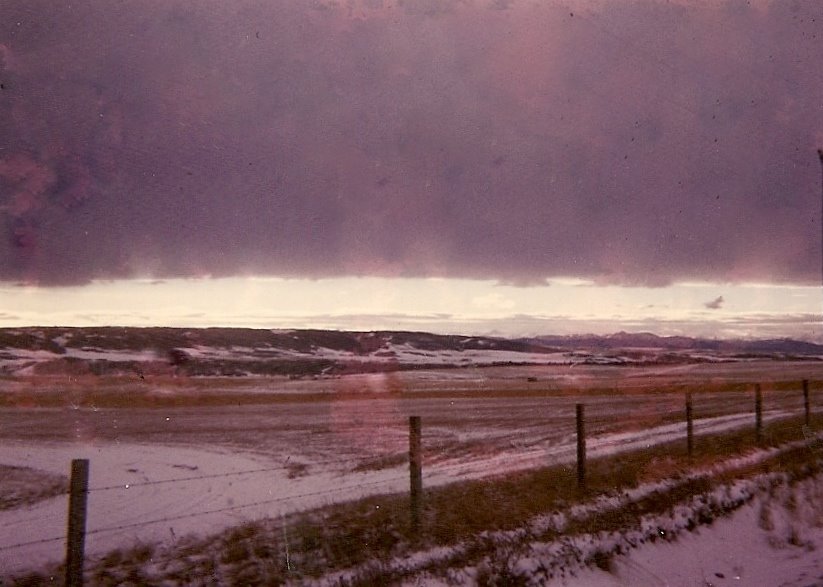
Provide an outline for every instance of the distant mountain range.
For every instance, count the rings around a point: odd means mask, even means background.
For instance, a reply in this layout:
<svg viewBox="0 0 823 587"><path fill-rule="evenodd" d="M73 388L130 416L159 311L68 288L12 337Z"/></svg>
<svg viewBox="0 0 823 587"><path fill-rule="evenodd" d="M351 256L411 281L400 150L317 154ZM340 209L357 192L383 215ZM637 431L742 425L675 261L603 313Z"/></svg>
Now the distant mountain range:
<svg viewBox="0 0 823 587"><path fill-rule="evenodd" d="M791 339L741 340L727 340L705 339L677 336L662 337L651 333L632 333L621 332L606 336L586 335L558 336L541 336L530 339L541 344L557 348L584 348L593 350L614 349L632 349L643 348L676 351L705 351L737 354L750 353L761 355L821 355L823 345Z"/></svg>
<svg viewBox="0 0 823 587"><path fill-rule="evenodd" d="M439 335L430 333L395 331L355 332L316 330L278 330L227 328L133 328L111 327L77 328L32 328L0 328L0 374L14 375L111 374L161 374L316 377L335 376L350 373L407 369L476 367L489 365L564 364L634 365L732 361L756 359L787 360L823 360L823 345L788 339L762 340L713 340L684 337L663 337L648 333L620 333L608 335L543 336L513 339L479 336Z"/></svg>

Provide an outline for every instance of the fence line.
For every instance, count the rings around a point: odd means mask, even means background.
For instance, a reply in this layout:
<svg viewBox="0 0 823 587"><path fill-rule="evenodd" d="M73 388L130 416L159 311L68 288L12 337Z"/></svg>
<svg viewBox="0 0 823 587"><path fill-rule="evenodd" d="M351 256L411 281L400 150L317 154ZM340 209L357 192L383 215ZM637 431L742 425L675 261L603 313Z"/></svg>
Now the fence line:
<svg viewBox="0 0 823 587"><path fill-rule="evenodd" d="M365 460L376 459L387 456L394 456L398 453L390 453L386 455L372 455L361 457L352 457L344 459L338 459L316 460L308 462L296 461L277 466L201 475L163 479L131 482L127 481L116 484L88 488L87 492L91 493L118 490L126 490L139 487L221 478L268 472L287 470L295 466L308 466L347 463L361 463ZM549 436L519 445L518 448L526 448L540 445L552 437ZM807 422L809 413L808 400L808 380L804 380L804 399L806 403ZM690 427L692 424L688 417L691 410L691 392L687 392L687 423ZM594 418L588 418L589 423L593 420L612 421L608 416L598 416ZM472 467L472 463L462 463L458 466ZM67 495L70 490L66 490L57 495ZM669 410L667 414L676 414L677 410ZM762 399L761 407L760 417L762 427ZM755 388L759 388L759 383Z"/></svg>
<svg viewBox="0 0 823 587"><path fill-rule="evenodd" d="M685 405L687 424L687 454L690 461L693 457L694 447L693 420L693 410L692 395L689 391L686 396L686 407Z"/></svg>
<svg viewBox="0 0 823 587"><path fill-rule="evenodd" d="M95 534L145 526L172 521L208 515L252 507L287 501L300 498L334 494L342 491L397 481L406 477L398 476L396 477L354 485L343 486L330 490L324 490L257 501L249 503L231 506L161 518L151 520L89 530L87 534Z"/></svg>
<svg viewBox="0 0 823 587"><path fill-rule="evenodd" d="M586 445L585 422L585 405L580 403L576 405L576 430L577 452L577 485L579 490L585 492L586 488Z"/></svg>
<svg viewBox="0 0 823 587"><path fill-rule="evenodd" d="M762 391L759 383L755 385L755 426L756 438L758 443L762 442L763 438L763 429L762 422L763 424L762 413Z"/></svg>
<svg viewBox="0 0 823 587"><path fill-rule="evenodd" d="M35 540L7 545L0 546L0 551L11 550L17 548L58 541L64 541L67 537L64 535L59 536Z"/></svg>
<svg viewBox="0 0 823 587"><path fill-rule="evenodd" d="M167 484L286 470L295 465L305 465L352 462L361 462L364 458L352 458L302 463L298 462L270 467L229 472L140 482L88 488L88 471L86 467L85 484L80 473L76 484L74 474L72 480L67 547L67 585L77 585L76 575L78 566L74 560L79 552L81 574L83 553L82 540L78 550L76 539L78 535L75 499L79 497L85 498L88 493L153 485ZM93 535L231 511L323 495L330 495L402 480L402 475L373 481L263 500L137 522L87 530L84 535ZM422 524L423 492L422 428L420 416L410 416L409 421L409 464L411 525L414 535L418 533ZM576 404L577 477L579 490L586 491L586 441L585 404ZM755 387L755 432L758 443L763 441L763 394L759 382ZM692 458L694 445L693 432L693 397L690 391L685 396L688 457ZM0 546L0 551L64 540L65 535ZM810 420L810 397L808 380L803 380L803 400L804 420L808 427ZM460 463L455 469L474 466L472 463ZM72 472L80 459L72 462Z"/></svg>
<svg viewBox="0 0 823 587"><path fill-rule="evenodd" d="M120 525L87 530L85 535L91 535L145 526L172 521L208 515L263 505L322 495L330 495L348 490L375 486L381 484L399 481L406 478L404 474L384 479L339 487L332 489L309 492L274 498L236 505L167 517ZM45 543L66 540L66 535L0 546L0 551L7 550Z"/></svg>
<svg viewBox="0 0 823 587"><path fill-rule="evenodd" d="M65 582L67 587L83 587L83 572L88 490L89 470L89 459L74 459L71 465L70 494L69 505L67 539L66 544L66 561Z"/></svg>
<svg viewBox="0 0 823 587"><path fill-rule="evenodd" d="M417 538L420 528L423 492L422 477L422 425L420 416L410 416L409 421L409 465L410 487L410 504L411 526L413 535Z"/></svg>

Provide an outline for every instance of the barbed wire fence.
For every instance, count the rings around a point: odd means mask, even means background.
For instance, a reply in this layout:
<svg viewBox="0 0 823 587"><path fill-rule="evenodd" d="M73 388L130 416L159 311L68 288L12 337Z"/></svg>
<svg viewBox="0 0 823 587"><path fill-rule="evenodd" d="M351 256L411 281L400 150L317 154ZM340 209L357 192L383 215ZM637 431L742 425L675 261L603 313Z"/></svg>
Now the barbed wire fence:
<svg viewBox="0 0 823 587"><path fill-rule="evenodd" d="M313 497L341 495L363 489L371 489L409 479L410 526L413 534L421 532L421 513L424 496L423 479L422 424L420 417L412 415L409 419L409 473L375 480L343 485L334 488L309 491L179 514L156 517L151 519L86 529L86 505L89 497L100 493L129 490L140 487L170 485L285 471L305 463L287 461L278 465L215 473L94 486L88 487L88 459L73 459L70 489L59 495L69 495L68 534L0 545L0 553L48 543L66 541L66 586L82 585L85 536L97 535L258 507ZM695 420L712 420L711 412L697 418L700 393L691 390L684 392L682 418L677 418L677 411L668 406L662 422L671 422L684 427L688 459L693 459L695 443ZM575 406L575 421L574 444L563 453L576 458L576 467L578 490L586 492L587 441L586 404L578 402ZM785 404L797 391L786 391L784 397L776 398L775 405L780 414L797 415L798 408L802 408L804 438L818 438L810 429L812 407L809 380L802 380L802 405ZM760 384L755 384L752 389L754 398L753 414L756 442L763 443L764 399L771 394L764 393ZM472 471L473 463L460 462L455 465L443 461L436 470L460 478ZM348 464L362 464L363 457L312 460L311 465ZM606 430L598 428L596 437L609 434ZM538 446L536 442L524 444L523 448ZM41 518L32 518L21 523L36 521Z"/></svg>

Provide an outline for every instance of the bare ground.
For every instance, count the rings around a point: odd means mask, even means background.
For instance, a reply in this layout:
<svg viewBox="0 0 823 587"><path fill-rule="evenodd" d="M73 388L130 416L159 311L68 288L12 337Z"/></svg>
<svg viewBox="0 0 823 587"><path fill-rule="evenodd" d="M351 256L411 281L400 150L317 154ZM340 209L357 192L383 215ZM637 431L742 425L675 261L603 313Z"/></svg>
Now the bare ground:
<svg viewBox="0 0 823 587"><path fill-rule="evenodd" d="M13 509L23 506L28 506L49 498L64 494L68 491L68 481L67 476L50 473L29 467L0 465L0 511Z"/></svg>

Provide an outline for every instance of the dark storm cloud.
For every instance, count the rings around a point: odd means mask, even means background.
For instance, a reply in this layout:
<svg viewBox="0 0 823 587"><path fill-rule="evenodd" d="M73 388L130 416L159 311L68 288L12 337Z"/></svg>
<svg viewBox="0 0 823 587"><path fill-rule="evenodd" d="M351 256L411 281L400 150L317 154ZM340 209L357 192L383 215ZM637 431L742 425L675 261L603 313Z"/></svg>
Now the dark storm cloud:
<svg viewBox="0 0 823 587"><path fill-rule="evenodd" d="M820 267L820 177L815 149L823 140L823 68L819 68L823 7L817 0L767 3L570 2L397 0L320 1L143 2L11 2L0 5L0 280L46 284L78 283L97 278L264 274L317 277L350 274L482 277L509 283L540 283L553 276L583 277L607 283L660 285L679 279L818 282Z"/></svg>

